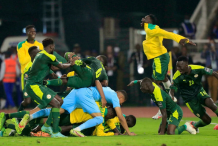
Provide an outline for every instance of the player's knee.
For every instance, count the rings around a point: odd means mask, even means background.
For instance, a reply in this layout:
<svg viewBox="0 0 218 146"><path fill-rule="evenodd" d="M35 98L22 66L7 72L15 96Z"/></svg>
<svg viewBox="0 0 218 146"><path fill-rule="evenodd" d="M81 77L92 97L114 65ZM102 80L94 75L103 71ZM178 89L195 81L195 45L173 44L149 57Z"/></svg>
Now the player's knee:
<svg viewBox="0 0 218 146"><path fill-rule="evenodd" d="M208 125L211 123L212 119L211 118L207 118L206 123Z"/></svg>
<svg viewBox="0 0 218 146"><path fill-rule="evenodd" d="M103 117L102 116L99 116L95 117L97 124L98 125L102 123L103 123Z"/></svg>
<svg viewBox="0 0 218 146"><path fill-rule="evenodd" d="M168 133L166 134L170 135L174 135L175 133L175 131L173 131L170 130L166 132Z"/></svg>
<svg viewBox="0 0 218 146"><path fill-rule="evenodd" d="M25 98L23 102L22 103L21 102L22 106L26 107L27 106L31 103L31 99L29 98Z"/></svg>

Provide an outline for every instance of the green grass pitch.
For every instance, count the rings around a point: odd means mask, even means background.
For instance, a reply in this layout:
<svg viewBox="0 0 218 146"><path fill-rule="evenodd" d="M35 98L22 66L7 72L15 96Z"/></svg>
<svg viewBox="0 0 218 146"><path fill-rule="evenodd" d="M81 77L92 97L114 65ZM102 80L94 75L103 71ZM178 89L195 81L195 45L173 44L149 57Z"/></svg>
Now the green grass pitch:
<svg viewBox="0 0 218 146"><path fill-rule="evenodd" d="M157 132L161 119L157 120L154 120L150 118L137 118L137 125L129 130L136 133L138 136L122 136L102 137L98 137L94 136L82 138L78 137L58 138L49 138L27 137L9 137L5 136L0 138L0 146L43 146L41 145L50 146L57 146L55 145L62 146L113 146L111 145L120 146L160 146L165 143L168 146L210 146L217 145L218 139L218 130L213 130L215 123L218 123L218 118L213 116L212 120L212 124L203 128L200 128L200 133L196 135L192 135L185 131L180 135L163 135L161 136L157 134ZM187 121L198 121L198 118L183 118L180 125L185 123ZM7 130L8 135L9 130Z"/></svg>

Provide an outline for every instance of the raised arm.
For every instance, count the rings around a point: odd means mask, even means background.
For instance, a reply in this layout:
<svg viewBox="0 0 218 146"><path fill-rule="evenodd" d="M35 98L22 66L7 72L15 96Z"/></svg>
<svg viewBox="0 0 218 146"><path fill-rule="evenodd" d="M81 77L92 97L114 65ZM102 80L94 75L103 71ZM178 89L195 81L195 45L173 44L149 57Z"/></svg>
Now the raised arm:
<svg viewBox="0 0 218 146"><path fill-rule="evenodd" d="M131 81L127 86L133 86L135 84L141 83L142 80L133 80L135 81Z"/></svg>

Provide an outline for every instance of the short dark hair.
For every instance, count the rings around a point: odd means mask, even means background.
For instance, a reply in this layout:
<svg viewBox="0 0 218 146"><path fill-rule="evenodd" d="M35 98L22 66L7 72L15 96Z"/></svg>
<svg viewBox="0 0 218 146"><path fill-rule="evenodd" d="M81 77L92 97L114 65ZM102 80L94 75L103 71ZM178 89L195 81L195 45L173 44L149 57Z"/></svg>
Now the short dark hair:
<svg viewBox="0 0 218 146"><path fill-rule="evenodd" d="M123 95L125 99L125 102L128 98L128 96L125 90L118 90L119 93L120 91Z"/></svg>
<svg viewBox="0 0 218 146"><path fill-rule="evenodd" d="M113 106L107 106L108 113L110 116L110 118L113 118L117 116L115 109L114 110Z"/></svg>
<svg viewBox="0 0 218 146"><path fill-rule="evenodd" d="M36 28L35 27L34 25L28 25L28 27L27 25L25 29L27 33L28 29L32 28Z"/></svg>
<svg viewBox="0 0 218 146"><path fill-rule="evenodd" d="M106 56L104 55L98 55L101 57L101 61L104 67L107 66L108 61Z"/></svg>
<svg viewBox="0 0 218 146"><path fill-rule="evenodd" d="M188 58L185 56L180 56L177 60L177 61L181 61L188 62Z"/></svg>
<svg viewBox="0 0 218 146"><path fill-rule="evenodd" d="M150 78L146 77L143 79L142 80L141 85L143 85L147 82L153 83L152 82L152 80Z"/></svg>
<svg viewBox="0 0 218 146"><path fill-rule="evenodd" d="M157 23L157 19L155 15L151 14L149 14L150 17L152 21L152 24L156 24Z"/></svg>
<svg viewBox="0 0 218 146"><path fill-rule="evenodd" d="M48 46L49 45L54 44L54 43L53 39L49 38L47 38L43 40L42 43L44 48Z"/></svg>
<svg viewBox="0 0 218 146"><path fill-rule="evenodd" d="M130 127L130 128L135 126L136 122L136 117L132 115L130 115L126 116L126 118L128 127Z"/></svg>
<svg viewBox="0 0 218 146"><path fill-rule="evenodd" d="M35 46L33 46L29 48L28 52L31 57L32 52L39 47Z"/></svg>

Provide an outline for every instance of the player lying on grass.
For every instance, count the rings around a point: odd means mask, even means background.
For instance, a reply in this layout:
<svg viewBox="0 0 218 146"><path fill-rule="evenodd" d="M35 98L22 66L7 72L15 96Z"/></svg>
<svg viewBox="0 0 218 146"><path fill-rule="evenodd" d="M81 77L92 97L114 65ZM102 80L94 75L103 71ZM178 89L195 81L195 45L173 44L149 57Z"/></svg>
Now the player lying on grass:
<svg viewBox="0 0 218 146"><path fill-rule="evenodd" d="M169 91L171 85L170 81L167 77L168 66L170 58L166 48L162 45L163 39L169 39L173 40L182 45L184 45L187 43L196 46L193 42L184 37L174 33L170 32L168 32L162 29L157 25L157 21L156 17L152 14L150 14L141 19L141 25L144 29L146 33L146 40L143 41L143 46L144 52L147 57L148 60L153 59L154 59L153 66L152 65L153 70L152 79L153 77L155 83L159 86L161 87L162 82L165 88L165 89ZM153 117L152 118L157 120L158 116L161 116L159 112Z"/></svg>
<svg viewBox="0 0 218 146"><path fill-rule="evenodd" d="M97 57L91 57L83 59L81 59L73 53L71 52L66 52L65 55L66 60L70 61L71 60L74 64L71 68L72 71L75 71L76 75L71 77L66 77L68 76L64 75L59 79L50 80L45 82L45 85L51 85L55 86L66 85L69 87L77 89L85 87L96 86L102 98L102 106L104 107L106 104L105 96L102 89L102 85L104 86L108 86L108 79L107 74L104 67L107 63L107 59L104 55L100 55Z"/></svg>
<svg viewBox="0 0 218 146"><path fill-rule="evenodd" d="M62 114L62 113L66 112L70 113L77 108L82 108L84 112L86 112L90 114L93 118L84 123L78 127L75 128L70 131L71 134L77 136L84 137L84 135L80 131L100 124L103 123L103 119L101 115L100 111L96 103L94 102L100 102L101 98L99 93L96 87L88 87L90 88L85 88L75 89L70 92L66 98L64 98L64 103L61 107L60 113ZM127 97L127 93L123 90L117 91L117 93L108 87L103 87L103 89L107 103L112 104L115 109L117 115L122 125L129 135L134 135L134 133L130 133L124 117L123 117L120 105L121 104L126 101Z"/></svg>
<svg viewBox="0 0 218 146"><path fill-rule="evenodd" d="M151 97L154 102L159 108L161 112L162 116L162 121L159 128L158 133L160 135L164 135L166 131L168 135L180 134L184 131L186 130L190 133L192 134L196 134L196 131L189 122L186 122L185 125L178 127L183 115L182 109L175 103L169 95L150 79L149 78L145 78L141 80L136 81L138 82L136 83L140 83L140 89L143 93L147 93L151 94ZM129 85L129 86L133 86L134 85L134 81L132 81Z"/></svg>
<svg viewBox="0 0 218 146"><path fill-rule="evenodd" d="M92 116L86 113L84 113L82 109L76 109L70 114L62 114L60 117L59 128L61 133L65 135L69 135L69 131L73 128L78 126L82 123L92 118ZM115 127L115 125L114 121L118 122L115 124L119 123L119 121L111 119L112 118L116 119L118 117L114 117L116 116L115 110L111 107L108 107L102 110L102 116L103 116L105 120L104 124L101 124L93 128L86 129L81 132L85 133L87 137L88 136L94 135L95 136L109 136L116 135L120 134L120 129L119 131L115 133L112 131L108 131L108 126L107 129L107 133L104 132L104 126L102 125L106 124L111 125ZM41 131L40 131L43 124L43 118L35 118L28 123L20 135L23 136L29 136L31 131L33 131L30 135L34 136L50 137L50 135ZM16 129L15 127L19 124L18 123L17 121L14 117L12 120L10 119L6 121L5 128ZM136 122L136 118L134 116L130 115L131 116L125 116L125 118L129 127L133 127L134 126ZM49 115L50 110L47 109L39 110L43 112L44 115L41 114L41 116ZM34 117L37 117L34 115L38 113L38 112L33 114ZM8 136L12 136L15 134L11 134Z"/></svg>
<svg viewBox="0 0 218 146"><path fill-rule="evenodd" d="M64 99L64 103L61 108L64 109L62 112L66 111L69 113L70 113L76 108L83 108L84 112L86 112L93 116L94 118L92 119L95 119L96 115L94 114L100 109L96 109L94 108L96 103L94 102L100 102L101 100L100 94L99 93L96 87L90 87L88 88L83 88L74 90ZM112 104L121 123L121 124L128 134L129 135L135 135L135 134L130 132L126 123L126 121L123 115L121 110L120 105L121 104L127 100L127 95L125 91L123 90L118 91L116 92L110 88L108 87L103 87L103 89L107 103ZM88 122L78 127L71 130L71 134L77 135L74 133L90 127L96 126L97 120L99 119L96 119L96 123L95 124L91 122L89 124ZM101 123L103 122L102 120Z"/></svg>
<svg viewBox="0 0 218 146"><path fill-rule="evenodd" d="M203 105L209 108L218 116L218 109L216 105L210 97L203 88L202 83L202 76L205 75L212 75L218 79L218 73L214 71L213 70L202 66L196 65L188 65L188 61L187 57L183 56L179 57L176 64L177 70L173 77L173 83L171 87L170 93L172 97L174 96L174 92L179 88L180 90L180 94L190 111L194 113L197 117L201 119L201 120L196 123L192 122L191 123L195 128L202 127L203 127L211 123L211 117L207 114L205 108L201 105Z"/></svg>

